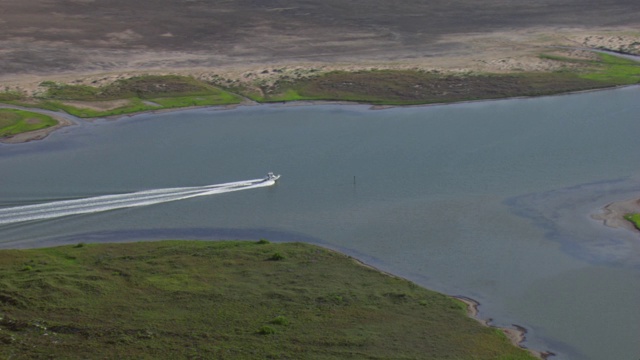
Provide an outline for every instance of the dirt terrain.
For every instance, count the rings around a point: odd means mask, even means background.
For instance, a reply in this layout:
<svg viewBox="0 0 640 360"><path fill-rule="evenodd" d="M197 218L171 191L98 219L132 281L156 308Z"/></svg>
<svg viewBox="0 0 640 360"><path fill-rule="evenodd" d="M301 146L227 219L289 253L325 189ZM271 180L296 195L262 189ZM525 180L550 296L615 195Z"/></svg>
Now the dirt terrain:
<svg viewBox="0 0 640 360"><path fill-rule="evenodd" d="M69 81L97 74L91 81L104 81L125 73L147 72L197 73L214 69L216 73L241 78L245 73L284 65L308 68L333 67L340 68L381 66L391 68L414 67L455 71L512 71L545 70L549 64L535 56L548 45L608 47L617 50L640 51L640 3L635 0L617 0L585 3L579 0L543 0L535 2L520 0L457 1L431 1L409 0L398 2L375 0L343 1L291 0L229 0L225 1L183 0L98 1L94 0L24 0L2 2L0 14L0 82L5 88L24 87L51 78Z"/></svg>

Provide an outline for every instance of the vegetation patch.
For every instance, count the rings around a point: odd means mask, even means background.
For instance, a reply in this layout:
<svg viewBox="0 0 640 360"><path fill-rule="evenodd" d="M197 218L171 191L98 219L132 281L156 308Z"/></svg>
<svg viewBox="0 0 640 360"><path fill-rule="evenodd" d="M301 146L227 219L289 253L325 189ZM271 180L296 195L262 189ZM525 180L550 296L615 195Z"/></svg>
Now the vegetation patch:
<svg viewBox="0 0 640 360"><path fill-rule="evenodd" d="M86 118L100 117L133 113L152 110L186 107L191 106L205 106L235 104L240 103L242 98L199 80L190 77L171 75L164 76L156 75L147 75L118 80L106 86L98 87L83 85L60 84L50 81L46 81L40 84L47 90L37 98L38 102L33 106L53 110L62 110L75 116ZM127 100L123 105L115 107L105 106L99 104L111 102L115 100Z"/></svg>
<svg viewBox="0 0 640 360"><path fill-rule="evenodd" d="M357 264L346 256L307 244L294 243L282 244L242 242L164 241L121 244L88 244L41 249L0 251L0 358L36 359L41 358L93 358L97 353L102 358L190 358L225 359L305 358L348 359L427 358L436 359L534 359L527 351L512 345L502 334L466 316L465 307L459 301ZM284 255L282 261L264 261L276 253Z"/></svg>
<svg viewBox="0 0 640 360"><path fill-rule="evenodd" d="M95 109L85 106L77 106L75 100L73 105L61 101L47 100L42 100L36 104L30 105L48 110L57 111L61 110L73 115L82 118L90 118L128 114L158 109L158 107L145 104L142 100L133 98L134 99L129 99L125 105L106 110Z"/></svg>
<svg viewBox="0 0 640 360"><path fill-rule="evenodd" d="M631 213L625 215L624 218L629 221L634 225L636 229L640 230L640 213Z"/></svg>
<svg viewBox="0 0 640 360"><path fill-rule="evenodd" d="M111 100L131 98L149 99L158 98L205 95L209 95L213 92L220 90L193 78L181 76L168 76L151 75L147 76L139 76L126 79L121 79L102 87L96 87L85 85L78 85L60 84L53 82L44 82L40 85L47 88L46 92L42 97L47 99L66 100L79 100L90 101Z"/></svg>
<svg viewBox="0 0 640 360"><path fill-rule="evenodd" d="M49 116L32 112L14 109L0 109L0 138L11 136L25 132L32 131L54 126L58 123L56 120Z"/></svg>
<svg viewBox="0 0 640 360"><path fill-rule="evenodd" d="M22 93L14 91L6 91L4 92L0 92L0 102L7 102L18 101L24 99L24 95Z"/></svg>
<svg viewBox="0 0 640 360"><path fill-rule="evenodd" d="M598 60L576 59L553 55L540 55L546 59L568 64L562 70L551 72L537 72L502 74L451 74L413 70L377 70L349 72L345 71L337 71L301 78L284 77L270 84L255 84L262 92L258 93L247 88L245 94L256 101L269 102L304 100L319 100L350 101L377 104L402 105L440 103L525 96L538 96L640 83L640 63L606 54L598 54Z"/></svg>
<svg viewBox="0 0 640 360"><path fill-rule="evenodd" d="M608 83L614 85L623 85L636 84L640 83L640 62L607 54L599 54L600 61L591 63L594 67L594 71L581 75L582 78L586 79L599 81L603 83Z"/></svg>
<svg viewBox="0 0 640 360"><path fill-rule="evenodd" d="M276 82L274 86L263 89L264 97L255 99L265 101L318 100L352 101L376 104L402 105L440 103L525 96L535 96L598 88L613 85L599 80L586 78L574 73L559 72L555 73L493 74L461 74L451 75L405 70L383 70L385 71L333 72L314 78L300 81Z"/></svg>
<svg viewBox="0 0 640 360"><path fill-rule="evenodd" d="M573 58L551 54L541 54L542 58L560 63L561 70L550 72L524 72L507 74L475 73L452 74L435 71L405 70L334 71L326 73L298 70L284 74L281 70L272 70L276 77L272 79L235 80L213 77L210 83L190 77L173 75L150 75L121 79L101 87L73 84L60 84L49 80L40 84L46 90L35 99L25 99L22 94L15 92L0 93L0 101L55 110L62 110L79 117L89 118L128 114L145 111L188 107L236 104L242 101L241 95L259 102L280 102L305 100L347 101L385 105L404 105L457 102L463 101L546 95L640 83L640 63L607 54L598 54L593 58Z"/></svg>

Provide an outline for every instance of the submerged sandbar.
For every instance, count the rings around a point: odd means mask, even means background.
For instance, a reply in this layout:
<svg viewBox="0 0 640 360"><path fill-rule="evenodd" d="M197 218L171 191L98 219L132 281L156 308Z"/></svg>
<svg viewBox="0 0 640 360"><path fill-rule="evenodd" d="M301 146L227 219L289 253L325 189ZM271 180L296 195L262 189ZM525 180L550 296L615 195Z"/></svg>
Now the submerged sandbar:
<svg viewBox="0 0 640 360"><path fill-rule="evenodd" d="M591 215L592 218L596 220L602 221L604 225L614 228L621 228L636 232L639 231L631 222L625 219L625 215L636 213L640 213L640 198L635 198L609 203L603 208L601 213Z"/></svg>

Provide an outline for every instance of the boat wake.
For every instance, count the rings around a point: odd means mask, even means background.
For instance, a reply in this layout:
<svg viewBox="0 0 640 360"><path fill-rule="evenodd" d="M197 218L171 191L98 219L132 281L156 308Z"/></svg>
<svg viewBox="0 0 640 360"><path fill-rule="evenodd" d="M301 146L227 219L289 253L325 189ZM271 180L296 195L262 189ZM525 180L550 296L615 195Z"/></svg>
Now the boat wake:
<svg viewBox="0 0 640 360"><path fill-rule="evenodd" d="M0 225L26 221L48 219L79 214L93 213L124 208L144 206L157 204L191 198L270 186L275 184L276 179L267 176L267 178L193 187L167 188L141 191L132 193L118 194L52 202L46 203L5 208L0 209Z"/></svg>

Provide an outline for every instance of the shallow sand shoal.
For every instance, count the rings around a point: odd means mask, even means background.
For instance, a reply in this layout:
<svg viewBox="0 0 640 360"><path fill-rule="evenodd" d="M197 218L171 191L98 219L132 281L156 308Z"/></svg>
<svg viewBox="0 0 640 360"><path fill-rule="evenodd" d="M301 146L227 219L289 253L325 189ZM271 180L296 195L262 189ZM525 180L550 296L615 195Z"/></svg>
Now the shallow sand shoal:
<svg viewBox="0 0 640 360"><path fill-rule="evenodd" d="M633 224L624 218L625 215L631 213L640 213L640 198L636 198L609 203L603 208L601 213L592 215L590 216L596 220L602 221L604 225L615 228L623 228L632 231L639 231Z"/></svg>

